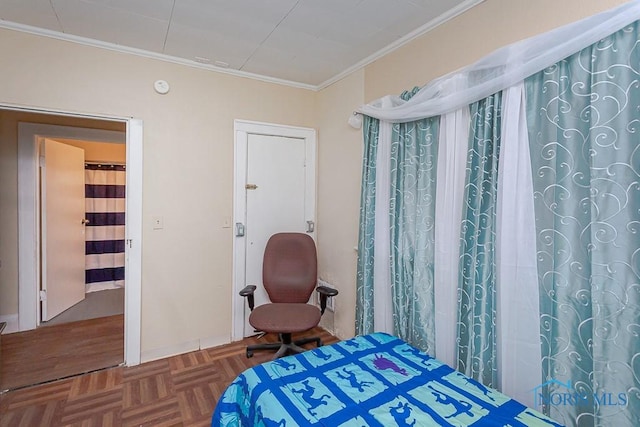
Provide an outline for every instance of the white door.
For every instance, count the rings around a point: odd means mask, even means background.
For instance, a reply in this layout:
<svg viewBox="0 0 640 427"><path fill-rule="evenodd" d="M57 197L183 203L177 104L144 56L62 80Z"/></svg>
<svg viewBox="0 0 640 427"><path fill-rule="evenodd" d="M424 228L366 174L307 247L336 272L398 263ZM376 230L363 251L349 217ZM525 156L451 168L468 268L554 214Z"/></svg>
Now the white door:
<svg viewBox="0 0 640 427"><path fill-rule="evenodd" d="M236 203L235 222L244 225L244 236L239 235L237 227L235 240L236 252L235 280L236 286L233 298L240 299L242 336L255 335L254 329L248 324L249 309L244 298L238 296L238 291L247 285L252 284L258 286L255 294L255 306L268 302L268 297L262 285L262 263L265 246L270 236L279 232L303 232L315 237L315 140L306 133L301 135L288 133L289 128L283 129L275 127L269 134L247 132L235 141L242 146L236 152L236 166L245 164L244 178L237 175L235 199L244 199L244 207L240 213L237 209L243 203ZM244 160L238 159L238 153ZM237 255L244 253L244 258Z"/></svg>
<svg viewBox="0 0 640 427"><path fill-rule="evenodd" d="M47 321L84 299L85 295L85 220L84 150L48 139L43 139L41 146L41 191L42 253L42 320Z"/></svg>

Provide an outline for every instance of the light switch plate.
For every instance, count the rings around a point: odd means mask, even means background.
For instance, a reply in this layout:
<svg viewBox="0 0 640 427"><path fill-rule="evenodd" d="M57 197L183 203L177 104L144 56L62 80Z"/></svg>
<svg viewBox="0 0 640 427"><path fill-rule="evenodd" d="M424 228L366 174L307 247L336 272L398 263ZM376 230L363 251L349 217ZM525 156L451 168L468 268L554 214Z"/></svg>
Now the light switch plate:
<svg viewBox="0 0 640 427"><path fill-rule="evenodd" d="M153 225L153 229L156 230L163 229L164 225L163 224L163 217L161 216L154 216L152 219Z"/></svg>

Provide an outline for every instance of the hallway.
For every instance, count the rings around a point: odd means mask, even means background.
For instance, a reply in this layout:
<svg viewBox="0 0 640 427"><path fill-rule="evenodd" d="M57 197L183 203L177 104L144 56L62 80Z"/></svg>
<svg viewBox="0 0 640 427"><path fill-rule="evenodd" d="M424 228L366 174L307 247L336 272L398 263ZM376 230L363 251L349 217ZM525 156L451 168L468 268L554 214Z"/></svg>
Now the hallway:
<svg viewBox="0 0 640 427"><path fill-rule="evenodd" d="M124 360L124 315L110 316L57 325L43 326L34 330L2 335L2 361L0 383L0 390L13 389L54 380L121 364Z"/></svg>

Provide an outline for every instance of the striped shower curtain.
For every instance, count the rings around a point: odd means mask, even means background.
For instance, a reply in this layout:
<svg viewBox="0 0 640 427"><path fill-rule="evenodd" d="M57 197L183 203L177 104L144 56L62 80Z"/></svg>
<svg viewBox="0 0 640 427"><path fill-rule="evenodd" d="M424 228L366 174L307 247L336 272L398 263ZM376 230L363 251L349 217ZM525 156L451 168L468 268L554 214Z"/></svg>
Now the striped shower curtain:
<svg viewBox="0 0 640 427"><path fill-rule="evenodd" d="M88 222L86 228L86 235L85 280L87 292L124 287L125 245L125 182L126 174L124 165L95 164L87 163L85 167L85 184L86 218Z"/></svg>

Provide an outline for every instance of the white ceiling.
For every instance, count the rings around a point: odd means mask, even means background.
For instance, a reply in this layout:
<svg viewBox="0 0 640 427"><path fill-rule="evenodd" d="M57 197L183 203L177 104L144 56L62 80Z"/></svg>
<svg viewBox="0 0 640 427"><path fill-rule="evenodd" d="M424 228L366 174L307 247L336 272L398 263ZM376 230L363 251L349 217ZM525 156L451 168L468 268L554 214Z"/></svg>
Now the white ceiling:
<svg viewBox="0 0 640 427"><path fill-rule="evenodd" d="M186 64L316 89L323 87L484 0L0 0L0 26L116 49Z"/></svg>

